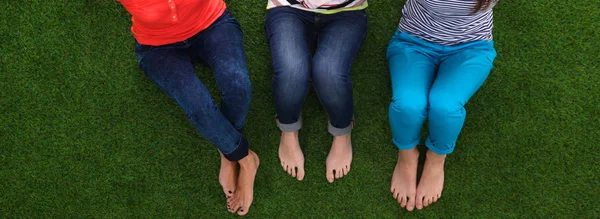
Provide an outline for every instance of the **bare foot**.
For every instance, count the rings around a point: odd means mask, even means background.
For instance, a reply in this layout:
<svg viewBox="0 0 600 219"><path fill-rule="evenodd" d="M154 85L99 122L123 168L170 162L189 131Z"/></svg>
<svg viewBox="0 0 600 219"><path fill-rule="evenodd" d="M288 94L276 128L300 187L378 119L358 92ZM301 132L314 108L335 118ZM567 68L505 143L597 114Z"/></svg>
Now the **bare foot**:
<svg viewBox="0 0 600 219"><path fill-rule="evenodd" d="M228 201L228 205L229 211L233 213L235 212L239 215L246 215L253 201L253 191L255 176L257 172L258 167L260 163L259 158L254 151L249 150L249 155L237 162L240 164L240 168L238 177L237 188L234 194Z"/></svg>
<svg viewBox="0 0 600 219"><path fill-rule="evenodd" d="M392 179L390 191L393 193L393 196L398 202L402 208L406 208L408 211L412 211L415 206L417 172L419 152L416 147L409 150L399 150L398 156L398 160L395 167Z"/></svg>
<svg viewBox="0 0 600 219"><path fill-rule="evenodd" d="M416 201L416 208L420 210L425 207L437 201L440 197L443 189L444 179L444 164L446 155L440 155L436 154L430 150L428 150L426 156L425 165L424 163L423 172L420 181L417 188Z"/></svg>
<svg viewBox="0 0 600 219"><path fill-rule="evenodd" d="M298 132L282 132L279 148L279 157L281 165L286 172L299 180L303 180L305 175L304 168L304 157L299 144Z"/></svg>
<svg viewBox="0 0 600 219"><path fill-rule="evenodd" d="M351 133L341 136L334 136L332 146L327 158L326 163L326 177L328 182L332 183L336 179L342 178L343 176L347 175L351 168L352 156Z"/></svg>
<svg viewBox="0 0 600 219"><path fill-rule="evenodd" d="M221 164L219 176L219 182L223 189L224 194L225 193L226 197L231 197L234 193L236 188L237 180L237 162L227 160L221 152L219 151L221 159Z"/></svg>

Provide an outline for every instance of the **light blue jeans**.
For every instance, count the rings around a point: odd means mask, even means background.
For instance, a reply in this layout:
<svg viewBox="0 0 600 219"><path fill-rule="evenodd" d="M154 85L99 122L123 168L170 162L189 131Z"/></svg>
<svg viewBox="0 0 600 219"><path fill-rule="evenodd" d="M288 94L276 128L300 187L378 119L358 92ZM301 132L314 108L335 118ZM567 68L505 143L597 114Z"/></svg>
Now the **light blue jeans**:
<svg viewBox="0 0 600 219"><path fill-rule="evenodd" d="M441 45L429 42L410 35L404 32L396 31L388 47L387 56L391 78L393 94L391 103L389 107L389 117L393 138L393 143L401 150L413 149L420 141L421 128L426 118L428 118L429 135L426 141L426 145L431 151L441 155L452 153L466 117L464 106L471 97L482 85L491 71L496 54L492 41L477 41L450 46Z"/></svg>

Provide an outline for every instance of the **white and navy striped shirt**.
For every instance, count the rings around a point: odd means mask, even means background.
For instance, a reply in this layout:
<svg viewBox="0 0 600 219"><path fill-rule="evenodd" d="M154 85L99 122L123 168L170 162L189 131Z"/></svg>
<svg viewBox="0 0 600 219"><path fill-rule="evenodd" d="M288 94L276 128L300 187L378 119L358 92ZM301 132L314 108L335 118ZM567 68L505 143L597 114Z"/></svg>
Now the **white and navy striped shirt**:
<svg viewBox="0 0 600 219"><path fill-rule="evenodd" d="M487 8L475 13L473 11L477 4L477 0L407 0L402 11L402 17L399 26L399 31L404 31L414 36L425 40L431 42L443 45L452 45L479 40L492 40L493 18L493 13L492 9L497 1L495 1Z"/></svg>

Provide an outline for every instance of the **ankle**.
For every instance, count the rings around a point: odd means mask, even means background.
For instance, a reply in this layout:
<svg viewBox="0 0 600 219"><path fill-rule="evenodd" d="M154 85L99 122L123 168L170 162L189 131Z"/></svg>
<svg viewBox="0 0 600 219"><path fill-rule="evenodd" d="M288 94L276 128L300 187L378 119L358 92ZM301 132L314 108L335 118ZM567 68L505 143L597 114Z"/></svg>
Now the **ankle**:
<svg viewBox="0 0 600 219"><path fill-rule="evenodd" d="M297 139L298 137L298 131L294 132L282 132L281 137L284 138L290 138Z"/></svg>
<svg viewBox="0 0 600 219"><path fill-rule="evenodd" d="M221 164L224 165L231 165L229 166L235 165L238 163L234 161L231 161L227 159L224 157L222 157L221 160Z"/></svg>
<svg viewBox="0 0 600 219"><path fill-rule="evenodd" d="M440 163L444 163L447 155L443 154L444 155L438 154L430 150L428 150L426 154L426 160L431 162Z"/></svg>
<svg viewBox="0 0 600 219"><path fill-rule="evenodd" d="M345 141L350 140L351 134L351 132L348 133L343 135L338 136L334 136L334 141L344 140Z"/></svg>
<svg viewBox="0 0 600 219"><path fill-rule="evenodd" d="M232 165L238 163L235 161L231 161L226 158L222 153L219 153L220 155L221 164L227 164Z"/></svg>
<svg viewBox="0 0 600 219"><path fill-rule="evenodd" d="M248 155L245 157L239 160L238 162L240 166L240 168L252 168L254 165L255 167L256 162L254 158L254 152L253 152L249 150Z"/></svg>
<svg viewBox="0 0 600 219"><path fill-rule="evenodd" d="M416 148L416 147L408 150L399 150L398 157L398 164L418 164L419 152Z"/></svg>

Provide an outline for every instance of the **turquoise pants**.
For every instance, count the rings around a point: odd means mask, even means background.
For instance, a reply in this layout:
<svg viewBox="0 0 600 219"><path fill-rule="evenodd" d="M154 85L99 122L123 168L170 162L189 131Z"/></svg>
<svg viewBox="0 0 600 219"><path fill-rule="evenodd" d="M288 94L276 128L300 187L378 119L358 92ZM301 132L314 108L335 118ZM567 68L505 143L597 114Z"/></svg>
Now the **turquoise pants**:
<svg viewBox="0 0 600 219"><path fill-rule="evenodd" d="M440 45L419 39L404 32L396 31L388 47L387 56L391 78L393 94L391 103L389 107L389 119L393 136L393 143L401 150L413 149L420 141L421 129L426 118L428 118L429 135L426 141L426 146L435 153L440 155L452 153L464 123L466 112L464 106L470 98L482 85L490 73L496 54L492 41L477 41L449 46Z"/></svg>

